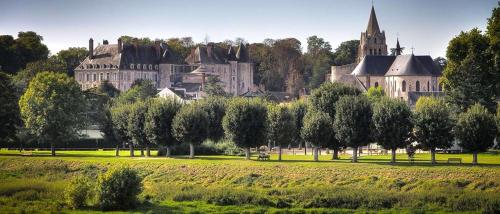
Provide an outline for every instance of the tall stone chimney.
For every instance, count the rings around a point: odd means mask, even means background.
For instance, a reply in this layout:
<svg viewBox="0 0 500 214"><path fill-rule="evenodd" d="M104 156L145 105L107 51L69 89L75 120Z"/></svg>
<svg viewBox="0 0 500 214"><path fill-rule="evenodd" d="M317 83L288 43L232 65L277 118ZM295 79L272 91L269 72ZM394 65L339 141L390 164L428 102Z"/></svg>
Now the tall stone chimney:
<svg viewBox="0 0 500 214"><path fill-rule="evenodd" d="M122 43L122 39L120 38L118 38L118 43L117 41L118 47L118 52L121 53L123 48Z"/></svg>
<svg viewBox="0 0 500 214"><path fill-rule="evenodd" d="M161 54L160 41L158 40L155 41L155 47L154 45L157 57L158 60L162 59L161 58Z"/></svg>
<svg viewBox="0 0 500 214"><path fill-rule="evenodd" d="M103 40L103 45L108 45L109 44L108 40Z"/></svg>
<svg viewBox="0 0 500 214"><path fill-rule="evenodd" d="M137 38L134 38L133 41L133 43L135 51L135 56L138 57L139 49L139 42Z"/></svg>
<svg viewBox="0 0 500 214"><path fill-rule="evenodd" d="M94 58L93 53L93 48L94 50L93 45L93 40L91 37L89 40L89 58L92 59Z"/></svg>

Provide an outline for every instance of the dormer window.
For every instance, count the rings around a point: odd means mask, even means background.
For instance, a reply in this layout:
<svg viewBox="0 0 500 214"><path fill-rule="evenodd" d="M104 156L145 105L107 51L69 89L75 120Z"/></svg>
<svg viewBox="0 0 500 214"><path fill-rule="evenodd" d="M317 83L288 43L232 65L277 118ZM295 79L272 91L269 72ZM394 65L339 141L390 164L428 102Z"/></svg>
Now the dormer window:
<svg viewBox="0 0 500 214"><path fill-rule="evenodd" d="M141 69L141 65L139 64L137 64L137 69L140 70Z"/></svg>
<svg viewBox="0 0 500 214"><path fill-rule="evenodd" d="M103 64L103 68L106 69L107 67L107 65L105 64Z"/></svg>
<svg viewBox="0 0 500 214"><path fill-rule="evenodd" d="M143 64L143 70L147 70L147 65L145 64Z"/></svg>
<svg viewBox="0 0 500 214"><path fill-rule="evenodd" d="M153 70L151 69L153 68L151 64L149 66L149 70Z"/></svg>
<svg viewBox="0 0 500 214"><path fill-rule="evenodd" d="M99 69L100 67L97 63L95 66L96 69Z"/></svg>
<svg viewBox="0 0 500 214"><path fill-rule="evenodd" d="M159 68L159 66L157 65L155 65L155 70L158 70Z"/></svg>
<svg viewBox="0 0 500 214"><path fill-rule="evenodd" d="M130 64L130 69L134 70L132 69L134 69L134 64Z"/></svg>

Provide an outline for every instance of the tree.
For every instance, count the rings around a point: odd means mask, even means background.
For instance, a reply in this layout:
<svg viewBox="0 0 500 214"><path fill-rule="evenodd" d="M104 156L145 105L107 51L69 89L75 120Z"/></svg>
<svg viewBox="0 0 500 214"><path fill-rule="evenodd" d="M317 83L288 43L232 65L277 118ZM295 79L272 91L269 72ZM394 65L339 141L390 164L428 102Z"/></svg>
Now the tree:
<svg viewBox="0 0 500 214"><path fill-rule="evenodd" d="M413 127L411 110L404 101L392 98L386 97L374 104L373 111L373 131L372 129L373 136L377 143L386 149L390 149L392 154L391 163L396 163L396 150L399 148L405 148L409 142L408 140L410 137Z"/></svg>
<svg viewBox="0 0 500 214"><path fill-rule="evenodd" d="M194 145L199 145L207 138L208 132L209 121L207 113L200 108L197 104L191 104L186 106L179 111L174 118L172 126L173 133L176 139L180 142L184 143L188 143L190 148L190 158L194 158Z"/></svg>
<svg viewBox="0 0 500 214"><path fill-rule="evenodd" d="M57 54L57 58L64 63L64 64L66 68L66 73L70 76L74 76L74 70L86 57L88 53L87 49L83 47L71 47L67 49L59 51Z"/></svg>
<svg viewBox="0 0 500 214"><path fill-rule="evenodd" d="M94 89L96 93L103 94L109 97L110 98L115 98L119 96L120 95L120 91L116 88L115 88L113 84L106 80L104 80L99 84L97 88Z"/></svg>
<svg viewBox="0 0 500 214"><path fill-rule="evenodd" d="M9 35L4 35L0 36L0 65L4 71L11 74L15 74L21 69L25 67L27 63L36 61L44 59L47 59L49 52L48 48L42 43L43 37L39 35L32 31L25 32L18 32L18 38L16 39Z"/></svg>
<svg viewBox="0 0 500 214"><path fill-rule="evenodd" d="M473 153L473 159L472 164L478 164L477 157L478 152L484 152L493 145L493 141L496 135L496 126L495 122L494 117L485 107L478 103L471 106L466 112L458 114L458 119L455 131L457 139L460 141L459 145L463 148Z"/></svg>
<svg viewBox="0 0 500 214"><path fill-rule="evenodd" d="M314 146L314 160L318 162L318 148L324 146L330 142L332 142L334 137L332 130L333 130L333 125L331 117L326 113L319 111L308 111L304 118L303 126L300 132L303 139Z"/></svg>
<svg viewBox="0 0 500 214"><path fill-rule="evenodd" d="M266 140L267 120L267 110L262 100L258 99L232 98L230 101L226 110L226 114L223 119L223 127L225 132L229 139L230 139L238 146L245 149L246 159L250 160L250 147L256 147Z"/></svg>
<svg viewBox="0 0 500 214"><path fill-rule="evenodd" d="M137 79L139 80L134 81L130 89L125 92L120 94L120 95L115 101L115 103L119 104L126 103L132 103L136 101L145 100L152 97L156 96L157 92L157 88L153 85L151 81L147 80Z"/></svg>
<svg viewBox="0 0 500 214"><path fill-rule="evenodd" d="M336 105L336 112L334 122L335 136L338 141L353 149L353 155L352 162L357 162L357 152L358 147L368 144L371 132L370 127L372 120L372 108L368 100L365 96L345 96L340 98Z"/></svg>
<svg viewBox="0 0 500 214"><path fill-rule="evenodd" d="M302 100L298 100L294 102L293 102L290 108L290 110L293 115L295 125L295 129L296 131L292 133L293 140L294 144L299 145L300 148L304 142L303 138L301 137L300 130L302 129L304 116L306 115L308 109L308 105Z"/></svg>
<svg viewBox="0 0 500 214"><path fill-rule="evenodd" d="M346 41L341 43L335 50L333 54L333 61L334 65L344 65L354 63L356 62L357 58L359 44L360 40L349 40L351 41Z"/></svg>
<svg viewBox="0 0 500 214"><path fill-rule="evenodd" d="M415 138L422 148L431 151L431 163L435 164L436 162L435 156L436 148L448 148L452 146L452 142L454 138L452 131L454 124L451 113L451 109L446 104L443 99L432 97L420 97L416 104L414 123L415 127L414 132Z"/></svg>
<svg viewBox="0 0 500 214"><path fill-rule="evenodd" d="M477 28L467 32L461 32L460 35L451 40L447 49L447 53L448 63L445 69L441 80L450 102L454 104L462 112L477 102L486 107L493 113L496 104L495 101L497 95L496 90L496 86L500 80L500 70L494 68L493 58L489 46L489 41L488 37L484 35Z"/></svg>
<svg viewBox="0 0 500 214"><path fill-rule="evenodd" d="M145 127L145 117L148 110L149 101L137 101L134 103L130 104L130 110L129 114L127 132L135 146L140 146L141 156L144 156L144 145L146 148L146 156L149 157L150 155L150 144L146 136Z"/></svg>
<svg viewBox="0 0 500 214"><path fill-rule="evenodd" d="M278 161L282 161L282 146L289 143L293 140L293 133L296 133L295 127L295 123L294 116L286 106L276 105L269 105L268 112L268 138L273 144L278 146Z"/></svg>
<svg viewBox="0 0 500 214"><path fill-rule="evenodd" d="M112 124L114 136L116 136L123 144L123 142L128 144L130 149L130 156L133 157L134 155L134 148L132 143L131 138L128 134L128 120L130 112L130 104L122 104L120 105L116 105L111 108L111 114Z"/></svg>
<svg viewBox="0 0 500 214"><path fill-rule="evenodd" d="M18 99L14 85L12 83L11 78L6 74L0 71L0 146L4 146L8 144L6 143L13 142L16 138L16 132L18 128L21 124L20 116L19 112Z"/></svg>
<svg viewBox="0 0 500 214"><path fill-rule="evenodd" d="M215 97L209 97L200 101L199 105L200 105L201 109L207 113L208 117L209 124L208 129L208 139L215 141L221 140L224 136L224 130L222 124L223 118L225 115L226 108L226 104L227 100L223 97L213 96Z"/></svg>
<svg viewBox="0 0 500 214"><path fill-rule="evenodd" d="M52 56L51 58L30 62L26 64L24 69L20 70L13 78L16 84L20 91L24 92L28 84L37 74L41 72L48 71L60 73L65 73L65 67L63 63L56 57Z"/></svg>
<svg viewBox="0 0 500 214"><path fill-rule="evenodd" d="M324 82L326 74L331 71L332 58L331 45L322 38L316 36L312 36L307 38L307 52L304 56L305 66L306 71L305 72L308 77L309 84L309 88L315 89Z"/></svg>
<svg viewBox="0 0 500 214"><path fill-rule="evenodd" d="M50 72L43 72L36 75L30 83L25 93L20 99L19 104L21 111L21 115L26 128L33 134L40 139L50 141L52 155L55 156L55 146L59 145L63 142L77 135L78 131L84 128L85 124L84 111L85 113L85 100L78 84L74 79L69 77L65 74L54 73Z"/></svg>
<svg viewBox="0 0 500 214"><path fill-rule="evenodd" d="M497 105L497 111L496 115L497 125L498 130L497 131L497 136L496 140L497 142L497 146L500 147L500 100Z"/></svg>
<svg viewBox="0 0 500 214"><path fill-rule="evenodd" d="M499 2L497 7L494 8L492 12L492 16L488 19L488 24L486 34L487 35L489 39L490 51L492 52L495 69L497 72L500 68L500 2ZM497 92L497 96L500 96L500 81L497 81L496 88Z"/></svg>
<svg viewBox="0 0 500 214"><path fill-rule="evenodd" d="M181 104L174 99L169 98L165 99L161 98L155 98L150 101L149 105L148 110L145 117L145 127L144 127L146 135L148 141L156 145L160 146L162 145L166 147L166 156L169 158L171 154L170 147L174 145L175 141L172 131L172 125L174 117L181 107Z"/></svg>
<svg viewBox="0 0 500 214"><path fill-rule="evenodd" d="M208 76L206 84L204 86L204 92L209 96L228 96L221 84L222 84L221 81L218 76L213 75L209 75L211 76Z"/></svg>
<svg viewBox="0 0 500 214"><path fill-rule="evenodd" d="M323 84L317 89L313 91L310 97L311 102L312 106L315 110L322 111L328 114L332 120L332 124L335 118L336 110L336 104L339 99L343 96L351 95L356 96L361 94L361 91L359 89L339 83L332 83L328 82ZM327 145L333 148L334 154L333 153L334 159L338 159L338 153L339 149L343 146L336 138L332 138L332 142ZM332 130L333 134L337 130Z"/></svg>
<svg viewBox="0 0 500 214"><path fill-rule="evenodd" d="M367 96L370 101L370 102L375 103L381 100L385 95L385 93L382 87L378 86L376 87L370 87L366 93Z"/></svg>
<svg viewBox="0 0 500 214"><path fill-rule="evenodd" d="M448 62L445 58L441 57L436 57L438 58L433 59L434 63L438 65L441 71L443 71L445 69Z"/></svg>

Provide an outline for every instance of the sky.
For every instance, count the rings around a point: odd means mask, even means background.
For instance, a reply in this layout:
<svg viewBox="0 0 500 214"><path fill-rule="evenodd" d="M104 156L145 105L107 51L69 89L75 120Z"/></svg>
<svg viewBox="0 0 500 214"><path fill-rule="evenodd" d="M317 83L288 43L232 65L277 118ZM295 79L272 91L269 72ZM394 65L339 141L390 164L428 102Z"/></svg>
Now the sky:
<svg viewBox="0 0 500 214"><path fill-rule="evenodd" d="M241 37L250 43L261 42L267 38L276 39L294 37L302 42L303 51L307 48L306 38L315 35L323 38L336 48L341 42L354 39L360 39L360 33L366 29L372 4L372 0L247 0L243 1L231 0L134 0L0 0L0 35L6 34L16 36L19 31L34 31L43 37L52 54L70 47L88 47L88 38L93 38L95 42L101 43L105 39L115 44L118 37L122 35L165 39L169 38L190 36L197 42L203 42L207 36L211 43ZM374 0L373 4L375 8L380 28L385 31L388 48L394 48L397 36L408 54L413 46L415 54L426 55L430 54L432 57L445 56L448 41L463 31L467 31L476 27L482 30L486 29L487 21L493 8L498 5L497 0Z"/></svg>

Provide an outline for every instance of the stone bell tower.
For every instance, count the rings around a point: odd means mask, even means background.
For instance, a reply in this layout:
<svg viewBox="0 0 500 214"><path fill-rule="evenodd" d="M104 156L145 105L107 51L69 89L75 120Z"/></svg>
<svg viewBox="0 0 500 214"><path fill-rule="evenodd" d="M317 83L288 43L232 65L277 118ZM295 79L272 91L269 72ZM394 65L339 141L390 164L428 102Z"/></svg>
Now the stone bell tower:
<svg viewBox="0 0 500 214"><path fill-rule="evenodd" d="M368 24L366 31L361 33L360 44L358 48L358 55L357 60L358 64L366 55L388 55L385 33L385 31L380 31L380 30L375 12L373 5L372 7Z"/></svg>

